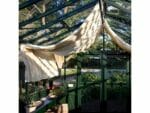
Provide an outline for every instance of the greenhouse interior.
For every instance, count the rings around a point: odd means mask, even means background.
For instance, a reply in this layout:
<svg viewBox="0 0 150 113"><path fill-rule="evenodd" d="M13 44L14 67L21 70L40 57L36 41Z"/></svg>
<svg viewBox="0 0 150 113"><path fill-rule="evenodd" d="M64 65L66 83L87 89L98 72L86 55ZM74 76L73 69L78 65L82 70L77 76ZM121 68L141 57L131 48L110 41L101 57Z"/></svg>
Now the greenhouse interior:
<svg viewBox="0 0 150 113"><path fill-rule="evenodd" d="M19 0L19 62L19 87L18 85L19 93L19 113L131 113L131 0Z"/></svg>

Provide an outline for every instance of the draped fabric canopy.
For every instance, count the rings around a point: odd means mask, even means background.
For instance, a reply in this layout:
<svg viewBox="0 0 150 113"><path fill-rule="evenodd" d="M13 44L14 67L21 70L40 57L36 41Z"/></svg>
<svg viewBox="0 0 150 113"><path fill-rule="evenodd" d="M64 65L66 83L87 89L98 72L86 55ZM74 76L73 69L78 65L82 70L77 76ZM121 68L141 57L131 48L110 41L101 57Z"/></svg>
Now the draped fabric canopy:
<svg viewBox="0 0 150 113"><path fill-rule="evenodd" d="M91 46L94 42L96 38L100 32L102 28L102 26L99 9L99 5L97 4L94 8L90 14L81 26L80 28L76 30L70 35L61 41L55 44L48 46L40 46L28 44L22 45L20 47L20 61L22 61L24 62L26 67L25 74L25 78L27 82L32 81L37 81L42 79L51 78L59 75L58 70L60 68L61 68L64 61L64 56L68 55L72 53L76 53L83 52Z"/></svg>
<svg viewBox="0 0 150 113"><path fill-rule="evenodd" d="M20 45L20 52L19 57L21 62L22 60L25 64L26 69L25 72L25 79L27 82L34 81L38 81L42 79L45 79L54 77L59 75L59 68L61 68L63 64L64 60L64 56L74 53L84 52L87 49L94 43L96 38L100 33L103 27L112 38L115 43L120 47L125 50L129 52L131 51L131 46L126 43L112 31L107 22L106 21L104 25L102 25L102 23L100 15L99 4L96 4L96 5L92 11L81 26L80 27L79 29L75 30L72 34L65 38L61 41L55 44L47 46L40 46L28 44Z"/></svg>

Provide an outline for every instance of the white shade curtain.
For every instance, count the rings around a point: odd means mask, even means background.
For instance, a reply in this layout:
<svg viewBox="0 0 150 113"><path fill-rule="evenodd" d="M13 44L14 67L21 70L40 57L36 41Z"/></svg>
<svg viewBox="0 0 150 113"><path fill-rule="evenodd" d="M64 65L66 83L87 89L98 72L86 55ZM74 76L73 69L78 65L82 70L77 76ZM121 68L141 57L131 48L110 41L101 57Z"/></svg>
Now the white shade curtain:
<svg viewBox="0 0 150 113"><path fill-rule="evenodd" d="M68 55L72 53L84 52L87 49L94 43L95 39L100 32L102 28L101 20L100 15L99 9L99 5L97 4L94 8L90 14L84 22L79 29L75 30L73 33L61 41L55 44L48 46L40 46L28 44L22 45L20 47L20 53L19 58L20 56L20 61L23 61L25 65L26 68L25 73L25 78L27 82L34 81L38 81L42 79L51 78L59 75L58 70L58 69L62 67L64 60L64 56Z"/></svg>

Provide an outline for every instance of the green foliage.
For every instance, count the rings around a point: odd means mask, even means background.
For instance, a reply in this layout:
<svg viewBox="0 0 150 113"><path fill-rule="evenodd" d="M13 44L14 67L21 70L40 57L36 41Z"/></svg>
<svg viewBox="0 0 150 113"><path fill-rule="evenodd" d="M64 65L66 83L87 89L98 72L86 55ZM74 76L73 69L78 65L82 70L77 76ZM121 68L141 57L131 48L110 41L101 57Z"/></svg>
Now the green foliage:
<svg viewBox="0 0 150 113"><path fill-rule="evenodd" d="M127 99L129 95L130 97L129 90L130 90L129 87L129 76L127 74L119 72L114 72L112 77L109 78L106 82L107 95L107 99ZM82 91L82 101L83 103L93 99L99 99L100 95L100 86L98 83L97 85L93 85L86 88ZM86 74L81 75L83 83L86 84L89 82L94 82L100 80L100 78L95 75L90 73L86 73Z"/></svg>
<svg viewBox="0 0 150 113"><path fill-rule="evenodd" d="M81 74L81 79L83 83L94 82L98 81L99 79L100 81L100 77L92 73L85 73Z"/></svg>
<svg viewBox="0 0 150 113"><path fill-rule="evenodd" d="M92 85L94 86L90 86L82 90L82 103L85 103L90 101L94 99L99 99L100 95L100 86L98 85Z"/></svg>
<svg viewBox="0 0 150 113"><path fill-rule="evenodd" d="M95 42L88 50L89 53L98 53L102 47L102 40L101 40L98 38L96 38Z"/></svg>
<svg viewBox="0 0 150 113"><path fill-rule="evenodd" d="M107 83L107 98L110 99L126 99L129 95L129 89L130 91L129 86L129 76L127 74L123 73L115 72L111 78L110 76L110 80L109 78L106 83Z"/></svg>
<svg viewBox="0 0 150 113"><path fill-rule="evenodd" d="M56 88L52 90L52 93L57 96L58 96L64 93L64 90L65 92L64 86L63 86Z"/></svg>
<svg viewBox="0 0 150 113"><path fill-rule="evenodd" d="M129 82L128 79L129 81L129 76L127 74L119 72L114 72L112 76L107 80L107 83L128 83Z"/></svg>
<svg viewBox="0 0 150 113"><path fill-rule="evenodd" d="M93 99L98 99L100 94L100 89L99 85L93 85L91 86L90 86L82 90L82 103L88 102L89 101ZM97 75L90 73L83 73L81 76L81 80L83 83L85 85L89 83L95 82L100 80L100 79Z"/></svg>
<svg viewBox="0 0 150 113"><path fill-rule="evenodd" d="M69 75L73 75L74 73L74 76L77 72L77 70L75 69L66 69L66 75L68 76ZM64 76L64 69L61 69L61 75Z"/></svg>

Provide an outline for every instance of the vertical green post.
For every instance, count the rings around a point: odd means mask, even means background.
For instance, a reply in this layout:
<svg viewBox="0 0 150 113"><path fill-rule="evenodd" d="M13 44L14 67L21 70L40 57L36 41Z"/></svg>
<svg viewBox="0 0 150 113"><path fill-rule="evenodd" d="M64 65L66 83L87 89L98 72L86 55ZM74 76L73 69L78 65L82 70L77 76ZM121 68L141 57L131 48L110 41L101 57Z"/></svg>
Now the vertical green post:
<svg viewBox="0 0 150 113"><path fill-rule="evenodd" d="M67 69L66 62L66 56L64 56L64 75L63 79L64 77L63 82L64 80L63 84L64 82L64 86L66 93L65 91L66 95L66 100L65 100L67 104L68 102L68 96L69 98L68 88L66 80L66 67Z"/></svg>
<svg viewBox="0 0 150 113"><path fill-rule="evenodd" d="M128 64L127 62L128 67L128 71L129 81L129 89L127 90L129 90L127 102L127 111L130 112L131 112L131 57L130 54L128 58L129 58Z"/></svg>
<svg viewBox="0 0 150 113"><path fill-rule="evenodd" d="M35 91L36 93L36 86L34 81L33 83L34 91L32 99L34 101L36 100L35 96L36 97L35 93L36 95Z"/></svg>
<svg viewBox="0 0 150 113"><path fill-rule="evenodd" d="M30 104L30 100L28 88L28 82L25 83L26 96L27 104Z"/></svg>
<svg viewBox="0 0 150 113"><path fill-rule="evenodd" d="M131 96L131 56L129 56L129 86L130 90L129 88L130 92L129 90Z"/></svg>
<svg viewBox="0 0 150 113"><path fill-rule="evenodd" d="M77 109L78 103L78 81L79 83L78 79L79 69L78 65L79 67L79 57L78 59L79 55L77 55L77 60L76 58L77 63L77 67L75 68L77 68L76 79L76 83L75 96L75 109Z"/></svg>
<svg viewBox="0 0 150 113"><path fill-rule="evenodd" d="M105 113L106 111L106 93L105 95L106 91L105 93L106 89L105 82L105 65L107 64L103 62L106 62L104 58L105 52L105 40L104 27L102 33L103 31L103 44L102 51L100 51L101 55L101 80L102 82L100 84L100 111L101 113ZM101 17L102 24L104 24L104 16L103 5L104 1L103 0L99 0L100 13Z"/></svg>
<svg viewBox="0 0 150 113"><path fill-rule="evenodd" d="M102 50L101 57L101 77L100 90L100 111L101 113L105 113L106 111L106 90L105 77L105 64L106 66L104 56L104 54Z"/></svg>
<svg viewBox="0 0 150 113"><path fill-rule="evenodd" d="M76 84L75 97L75 109L79 108L79 107L81 104L81 91L79 91L80 82L81 68L81 56L79 55L77 55L77 69L76 80Z"/></svg>
<svg viewBox="0 0 150 113"><path fill-rule="evenodd" d="M63 86L66 92L67 87L66 84L66 56L64 56L64 69L63 82Z"/></svg>

